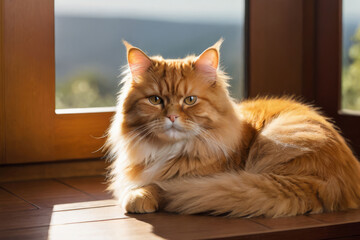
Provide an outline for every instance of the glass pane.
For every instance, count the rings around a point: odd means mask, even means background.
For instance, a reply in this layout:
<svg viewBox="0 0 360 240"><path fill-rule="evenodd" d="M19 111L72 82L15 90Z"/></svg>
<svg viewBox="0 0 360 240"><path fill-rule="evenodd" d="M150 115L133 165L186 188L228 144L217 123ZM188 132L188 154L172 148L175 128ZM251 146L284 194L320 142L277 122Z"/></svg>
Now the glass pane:
<svg viewBox="0 0 360 240"><path fill-rule="evenodd" d="M360 111L360 0L343 0L343 33L342 74L342 109L347 110L351 110Z"/></svg>
<svg viewBox="0 0 360 240"><path fill-rule="evenodd" d="M195 0L184 0L180 1L170 0L133 0L129 1L115 0L55 0L55 40L56 62L56 109L114 106L116 102L116 94L120 88L118 85L119 81L120 67L126 64L126 55L125 48L122 43L122 38L140 48L150 55L161 55L166 58L181 58L191 53L199 54L208 47L215 43L221 37L225 38L222 49L222 65L233 79L231 83L233 96L240 99L243 95L244 83L244 8L245 0Z"/></svg>

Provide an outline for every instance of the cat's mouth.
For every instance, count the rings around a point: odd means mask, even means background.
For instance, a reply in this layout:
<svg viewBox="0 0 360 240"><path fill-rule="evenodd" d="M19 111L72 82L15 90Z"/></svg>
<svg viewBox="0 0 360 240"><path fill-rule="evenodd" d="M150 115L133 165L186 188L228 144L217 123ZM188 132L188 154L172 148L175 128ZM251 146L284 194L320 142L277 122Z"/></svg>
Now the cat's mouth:
<svg viewBox="0 0 360 240"><path fill-rule="evenodd" d="M182 127L180 123L176 122L174 123L170 123L170 124L167 122L166 121L163 127L164 131L165 132L171 130L171 131L175 131L184 132L184 128Z"/></svg>
<svg viewBox="0 0 360 240"><path fill-rule="evenodd" d="M185 137L185 136L184 132L179 130L174 127L172 127L168 129L163 133L169 138L174 139L181 139Z"/></svg>
<svg viewBox="0 0 360 240"><path fill-rule="evenodd" d="M176 126L171 126L169 127L165 129L164 128L164 133L168 135L172 135L171 136L178 134L184 134L184 129L181 128Z"/></svg>
<svg viewBox="0 0 360 240"><path fill-rule="evenodd" d="M171 125L171 126L166 129L169 130L174 130L183 132L183 128L178 126L174 124Z"/></svg>
<svg viewBox="0 0 360 240"><path fill-rule="evenodd" d="M176 140L178 140L186 138L187 135L185 131L182 127L175 124L171 124L173 125L165 126L163 132L159 134L159 137L164 138Z"/></svg>

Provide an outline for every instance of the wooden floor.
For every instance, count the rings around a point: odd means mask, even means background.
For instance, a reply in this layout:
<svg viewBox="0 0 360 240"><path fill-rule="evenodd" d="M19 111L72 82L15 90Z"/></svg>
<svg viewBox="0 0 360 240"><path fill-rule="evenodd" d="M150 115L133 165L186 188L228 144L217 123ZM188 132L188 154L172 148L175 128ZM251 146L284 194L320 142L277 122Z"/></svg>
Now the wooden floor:
<svg viewBox="0 0 360 240"><path fill-rule="evenodd" d="M55 179L4 183L0 183L0 239L97 239L292 239L360 239L360 210L326 214L273 219L258 218L250 219L229 219L224 217L196 216L185 216L165 213L147 214L125 214L121 208L112 200L110 195L104 192L106 186L102 177L82 177L76 178Z"/></svg>

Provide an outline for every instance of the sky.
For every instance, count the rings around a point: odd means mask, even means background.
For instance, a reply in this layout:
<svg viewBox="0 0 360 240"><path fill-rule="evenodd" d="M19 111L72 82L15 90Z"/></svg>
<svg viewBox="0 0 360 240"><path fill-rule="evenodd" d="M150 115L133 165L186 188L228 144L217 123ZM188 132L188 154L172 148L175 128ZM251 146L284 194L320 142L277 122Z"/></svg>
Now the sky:
<svg viewBox="0 0 360 240"><path fill-rule="evenodd" d="M343 0L343 16L345 20L348 17L354 18L358 18L360 21L360 0Z"/></svg>
<svg viewBox="0 0 360 240"><path fill-rule="evenodd" d="M112 17L135 18L158 20L162 20L182 22L202 22L225 23L244 22L244 11L245 7L244 0L157 0L73 0L55 0L55 15L67 15L99 17Z"/></svg>

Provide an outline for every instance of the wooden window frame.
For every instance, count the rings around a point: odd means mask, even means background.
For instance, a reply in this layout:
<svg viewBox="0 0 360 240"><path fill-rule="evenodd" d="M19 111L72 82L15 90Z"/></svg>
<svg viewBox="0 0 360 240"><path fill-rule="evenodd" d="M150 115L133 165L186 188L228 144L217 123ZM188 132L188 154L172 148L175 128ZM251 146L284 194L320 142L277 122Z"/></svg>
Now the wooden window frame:
<svg viewBox="0 0 360 240"><path fill-rule="evenodd" d="M0 164L39 162L92 158L103 156L101 152L94 152L102 146L105 139L99 139L107 129L113 112L74 114L55 114L55 70L54 35L54 0L3 0L0 4L1 17L0 28L1 33L0 44L1 55L0 60L0 69L1 73L0 86L1 97L0 102ZM359 150L359 132L345 125L358 121L358 117L350 116L339 113L340 54L341 48L341 0L246 0L246 13L246 62L247 96L254 97L260 95L291 95L302 96L305 101L314 103L323 108L327 115L334 118L338 126L343 129L344 135L352 140L355 150Z"/></svg>
<svg viewBox="0 0 360 240"><path fill-rule="evenodd" d="M360 154L360 129L358 125L360 121L360 115L352 114L341 110L342 32L342 0L294 0L290 1L284 0L249 0L249 52L248 65L249 96L254 97L260 95L292 95L299 96L306 102L321 108L324 114L334 120L335 125L341 129L343 136L347 139L355 154Z"/></svg>
<svg viewBox="0 0 360 240"><path fill-rule="evenodd" d="M44 0L31 0L27 1L17 0L3 0L1 4L1 102L1 145L0 149L1 159L0 164L56 161L61 160L84 159L98 158L102 155L101 151L96 151L104 144L104 139L98 138L103 136L108 126L113 112L74 114L55 114L55 64L54 41L54 1Z"/></svg>
<svg viewBox="0 0 360 240"><path fill-rule="evenodd" d="M343 0L318 0L316 3L317 14L316 31L317 35L316 40L316 73L316 84L315 88L316 96L316 103L321 106L325 113L333 119L344 135L348 140L355 153L360 154L360 129L358 126L360 122L360 114L352 114L341 109L341 92L342 70L342 5Z"/></svg>

